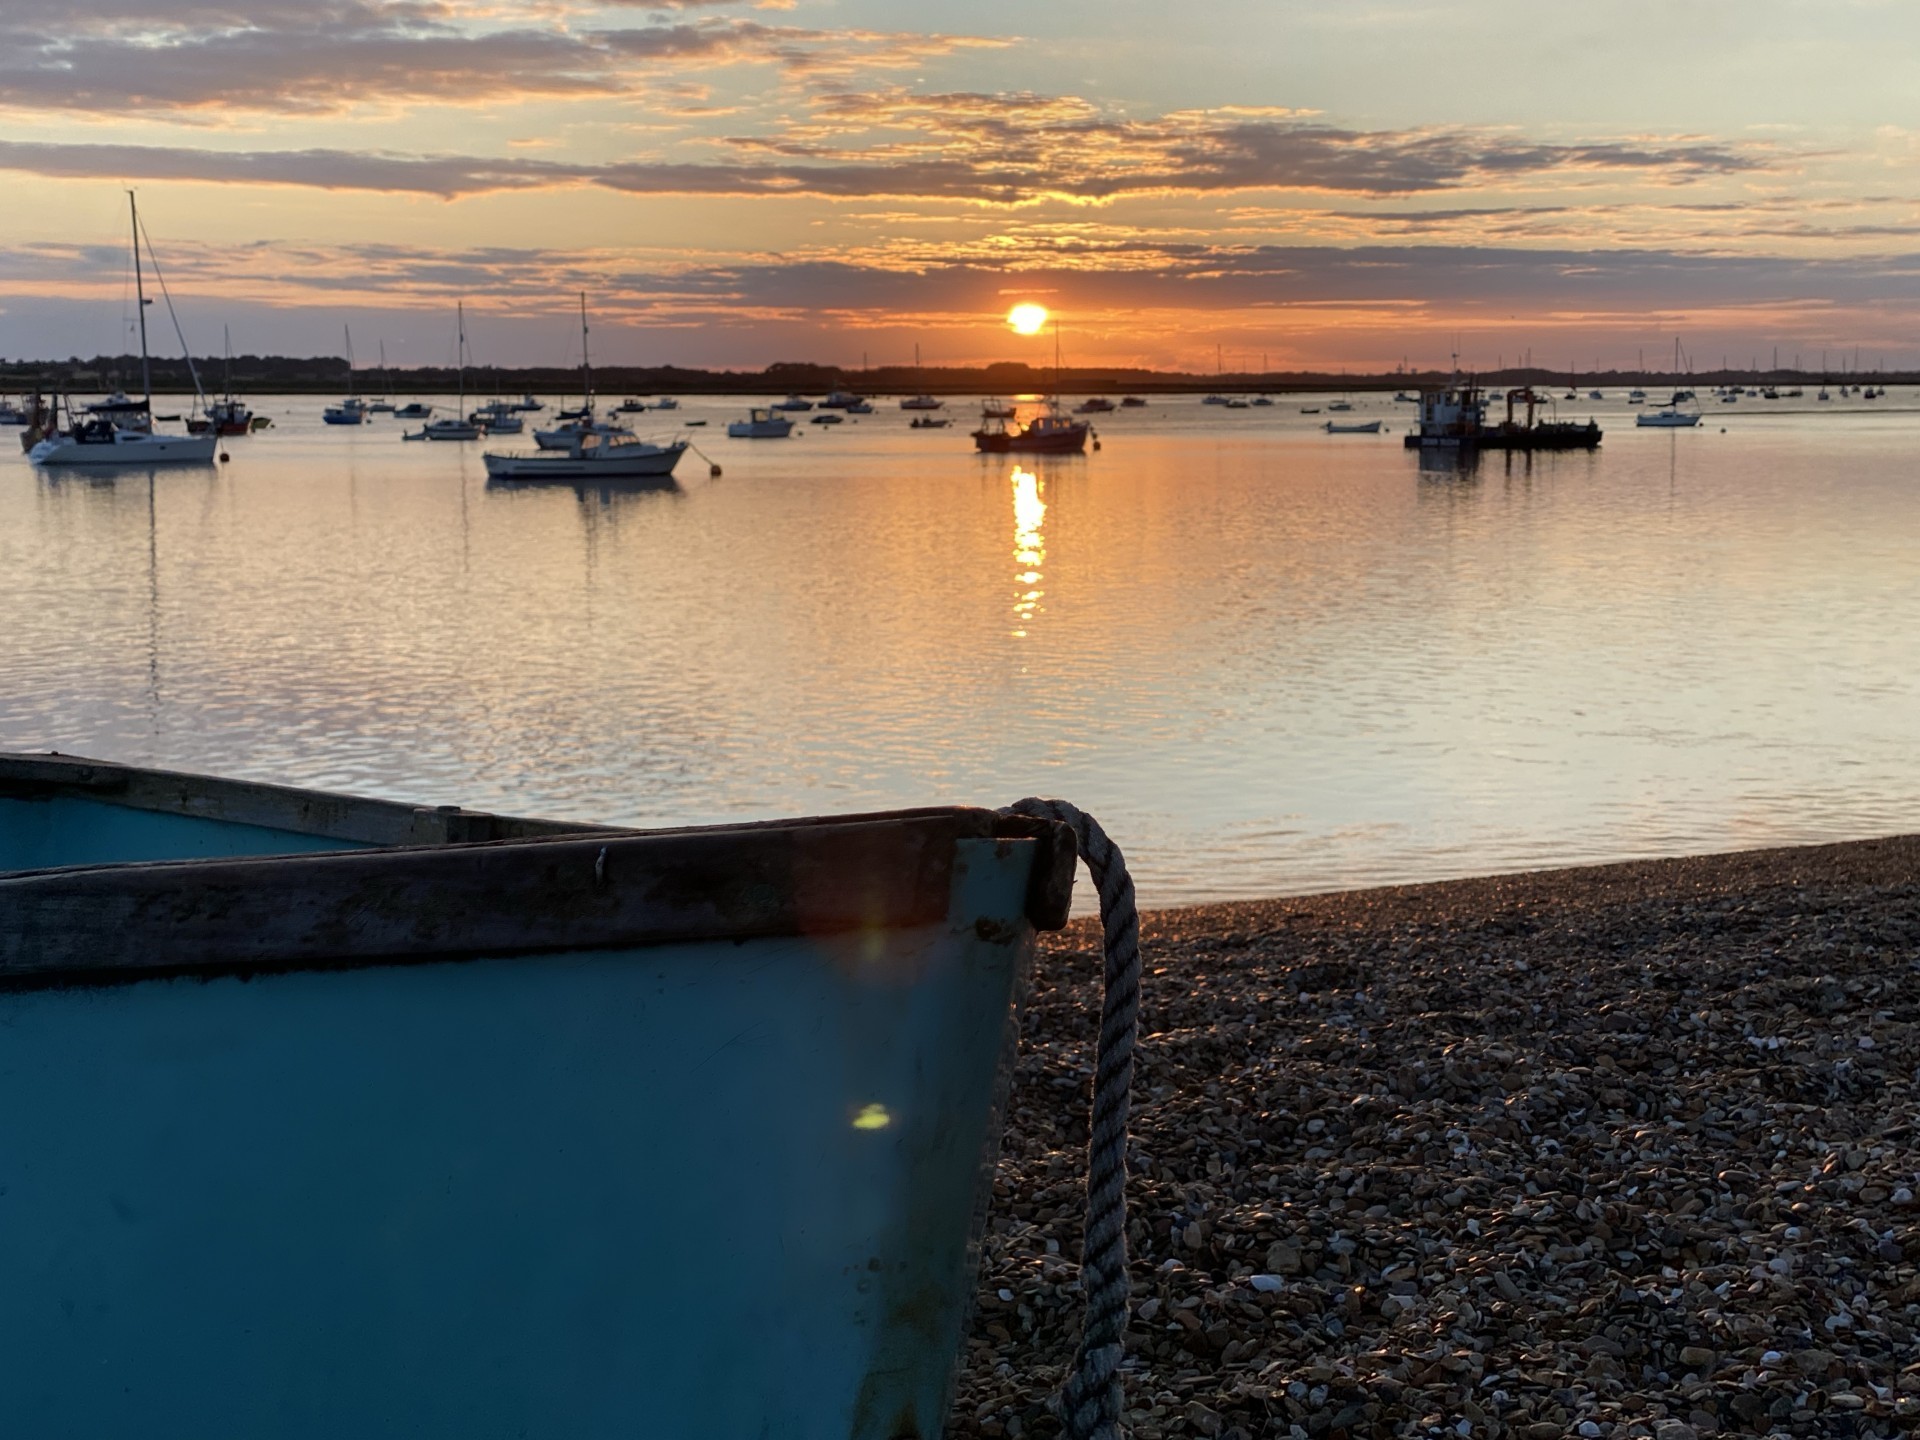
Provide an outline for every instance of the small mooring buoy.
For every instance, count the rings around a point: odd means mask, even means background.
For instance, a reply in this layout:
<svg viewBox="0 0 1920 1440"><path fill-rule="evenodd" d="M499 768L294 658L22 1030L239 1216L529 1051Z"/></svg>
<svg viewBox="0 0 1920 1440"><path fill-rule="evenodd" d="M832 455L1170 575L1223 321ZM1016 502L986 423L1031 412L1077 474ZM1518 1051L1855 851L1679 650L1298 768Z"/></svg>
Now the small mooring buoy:
<svg viewBox="0 0 1920 1440"><path fill-rule="evenodd" d="M219 461L222 463L227 463L230 458L227 452L223 451L219 453Z"/></svg>
<svg viewBox="0 0 1920 1440"><path fill-rule="evenodd" d="M722 468L719 464L710 462L709 467L709 474L711 478L717 478L721 477L723 473Z"/></svg>

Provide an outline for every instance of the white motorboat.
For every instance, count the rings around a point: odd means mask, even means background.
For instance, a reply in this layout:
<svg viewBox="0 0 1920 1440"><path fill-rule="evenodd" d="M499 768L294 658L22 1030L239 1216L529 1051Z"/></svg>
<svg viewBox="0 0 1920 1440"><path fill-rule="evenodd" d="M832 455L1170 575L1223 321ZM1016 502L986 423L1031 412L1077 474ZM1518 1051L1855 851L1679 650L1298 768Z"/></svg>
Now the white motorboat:
<svg viewBox="0 0 1920 1440"><path fill-rule="evenodd" d="M861 397L852 392L836 389L820 402L821 407L833 409L849 409L858 404L863 403Z"/></svg>
<svg viewBox="0 0 1920 1440"><path fill-rule="evenodd" d="M358 397L350 396L337 404L326 407L322 412L322 422L331 425L361 425L367 423L370 411L368 403Z"/></svg>
<svg viewBox="0 0 1920 1440"><path fill-rule="evenodd" d="M483 431L480 426L469 421L450 417L445 417L427 422L418 434L403 436L407 439L424 439L438 441L470 441L482 438Z"/></svg>
<svg viewBox="0 0 1920 1440"><path fill-rule="evenodd" d="M678 400L669 396L657 398L653 403L652 408L656 410L674 411L680 409Z"/></svg>
<svg viewBox="0 0 1920 1440"><path fill-rule="evenodd" d="M614 413L623 414L632 414L645 413L647 406L644 401L634 397L628 397L618 406L614 408Z"/></svg>
<svg viewBox="0 0 1920 1440"><path fill-rule="evenodd" d="M151 385L145 317L144 277L141 262L141 232L134 195L129 191L130 211L144 398L136 403L122 393L65 433L55 431L27 450L28 461L39 466L118 467L182 463L211 463L217 454L218 435L162 434L151 429ZM189 354L188 364L201 405L205 403ZM135 415L139 418L123 426L114 415ZM170 294L166 303L172 312Z"/></svg>
<svg viewBox="0 0 1920 1440"><path fill-rule="evenodd" d="M748 420L729 422L728 432L729 438L787 438L791 432L794 422L761 406L750 409Z"/></svg>
<svg viewBox="0 0 1920 1440"><path fill-rule="evenodd" d="M1340 422L1331 420L1324 422L1323 429L1330 434L1376 434L1380 432L1382 422L1378 419L1367 421Z"/></svg>
<svg viewBox="0 0 1920 1440"><path fill-rule="evenodd" d="M540 450L510 454L486 453L483 457L490 480L584 483L669 477L690 443L683 439L661 444L625 433L604 435L590 431L575 432L566 450Z"/></svg>

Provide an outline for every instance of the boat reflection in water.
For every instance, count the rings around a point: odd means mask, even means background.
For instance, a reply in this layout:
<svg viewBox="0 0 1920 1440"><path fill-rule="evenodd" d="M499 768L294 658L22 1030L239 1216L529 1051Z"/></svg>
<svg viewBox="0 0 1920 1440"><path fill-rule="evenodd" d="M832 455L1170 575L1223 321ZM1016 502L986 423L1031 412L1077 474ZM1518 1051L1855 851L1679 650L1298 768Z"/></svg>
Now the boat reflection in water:
<svg viewBox="0 0 1920 1440"><path fill-rule="evenodd" d="M1031 623L1039 611L1045 592L1039 587L1044 577L1042 569L1046 556L1043 527L1047 507L1041 493L1041 481L1034 472L1016 467L1011 474L1014 524L1014 549L1016 597L1013 609L1014 627L1009 633L1015 638L1026 638Z"/></svg>

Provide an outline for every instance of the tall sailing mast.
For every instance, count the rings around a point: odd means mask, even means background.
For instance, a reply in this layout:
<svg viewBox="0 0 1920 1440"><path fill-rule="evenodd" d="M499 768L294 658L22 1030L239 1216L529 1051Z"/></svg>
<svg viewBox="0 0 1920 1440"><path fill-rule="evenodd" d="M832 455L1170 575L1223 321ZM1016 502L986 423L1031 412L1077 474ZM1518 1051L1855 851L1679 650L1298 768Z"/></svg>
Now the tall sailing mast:
<svg viewBox="0 0 1920 1440"><path fill-rule="evenodd" d="M586 303L584 290L579 297L581 321L583 356L583 409L591 412L593 403Z"/></svg>
<svg viewBox="0 0 1920 1440"><path fill-rule="evenodd" d="M140 254L140 238L135 191L128 189L136 285L136 291L141 347L142 379L143 391L151 414L151 383L145 308L148 303L144 295L143 277Z"/></svg>

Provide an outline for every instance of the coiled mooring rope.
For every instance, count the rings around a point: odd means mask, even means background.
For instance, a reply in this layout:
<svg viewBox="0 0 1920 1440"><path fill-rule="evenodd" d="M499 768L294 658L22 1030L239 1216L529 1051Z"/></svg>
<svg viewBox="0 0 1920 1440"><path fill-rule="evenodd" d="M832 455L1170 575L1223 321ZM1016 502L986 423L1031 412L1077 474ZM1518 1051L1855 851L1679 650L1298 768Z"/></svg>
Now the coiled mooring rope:
<svg viewBox="0 0 1920 1440"><path fill-rule="evenodd" d="M1139 927L1134 887L1122 854L1094 818L1065 801L1027 797L1006 808L1008 813L1063 822L1074 831L1080 857L1086 863L1099 896L1104 937L1104 987L1087 1150L1087 1206L1081 1274L1086 1308L1082 1334L1073 1367L1055 1402L1068 1440L1118 1440L1122 1403L1121 1366L1130 1307L1125 1192L1130 1093L1140 994Z"/></svg>

